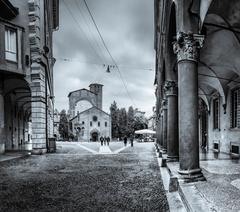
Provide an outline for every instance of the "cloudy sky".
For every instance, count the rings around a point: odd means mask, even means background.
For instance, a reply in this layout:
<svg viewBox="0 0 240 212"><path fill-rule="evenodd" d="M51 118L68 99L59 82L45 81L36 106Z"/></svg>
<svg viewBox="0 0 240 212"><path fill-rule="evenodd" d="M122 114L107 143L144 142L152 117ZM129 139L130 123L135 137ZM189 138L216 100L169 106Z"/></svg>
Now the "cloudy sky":
<svg viewBox="0 0 240 212"><path fill-rule="evenodd" d="M70 91L88 87L90 83L100 83L104 85L103 91L103 109L108 113L110 104L115 100L119 107L127 107L132 105L147 113L147 115L151 115L152 108L155 104L154 89L154 53L153 40L154 36L153 31L154 26L153 17L153 4L154 0L87 0L88 5L110 52L118 65L123 77L129 93L129 96L124 86L117 68L111 68L111 73L107 73L104 64L113 65L113 63L102 43L84 4L83 0L60 0L60 30L54 33L54 54L57 61L54 68L55 103L55 107L59 110L68 109L68 100L67 96ZM85 102L79 104L86 106Z"/></svg>

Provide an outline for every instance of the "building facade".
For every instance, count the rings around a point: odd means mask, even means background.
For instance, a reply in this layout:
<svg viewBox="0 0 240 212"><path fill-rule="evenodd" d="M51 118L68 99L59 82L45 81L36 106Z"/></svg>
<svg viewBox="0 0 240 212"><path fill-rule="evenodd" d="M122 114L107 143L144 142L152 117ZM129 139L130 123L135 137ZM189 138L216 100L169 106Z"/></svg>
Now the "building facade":
<svg viewBox="0 0 240 212"><path fill-rule="evenodd" d="M38 0L0 0L0 95L0 148L2 153L8 150L19 150L32 149L32 153L45 153L47 149L48 138L53 137L53 99L54 95L53 88L53 66L55 61L52 50L52 32L58 29L58 0L51 1L47 0L40 1Z"/></svg>
<svg viewBox="0 0 240 212"><path fill-rule="evenodd" d="M213 151L222 152L239 157L240 138L240 81L239 76L240 36L239 32L240 24L240 16L239 14L240 2L236 0L231 1L223 0L155 0L155 39L156 61L156 75L155 79L156 89L156 107L157 119L156 123L158 143L167 154L169 161L175 160L179 160L179 172L184 178L197 179L202 179L202 174L199 162L199 147L201 147L206 151Z"/></svg>
<svg viewBox="0 0 240 212"><path fill-rule="evenodd" d="M70 92L68 96L69 100L70 127L70 131L76 139L74 140L83 141L98 141L101 136L106 137L111 137L111 116L107 113L102 110L103 90L101 84L94 83L89 86L89 90L85 89L75 90L77 91ZM76 111L76 107L77 103L84 100L90 102L92 106L88 109L81 112Z"/></svg>

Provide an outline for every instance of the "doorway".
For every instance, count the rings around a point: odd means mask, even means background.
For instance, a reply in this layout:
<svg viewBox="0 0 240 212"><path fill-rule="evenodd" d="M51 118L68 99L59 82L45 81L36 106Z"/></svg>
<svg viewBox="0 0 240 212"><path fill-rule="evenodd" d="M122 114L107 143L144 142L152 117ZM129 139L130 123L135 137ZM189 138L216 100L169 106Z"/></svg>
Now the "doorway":
<svg viewBox="0 0 240 212"><path fill-rule="evenodd" d="M200 128L200 147L203 149L207 150L208 148L208 111L206 103L201 99L200 104L200 108L199 112L200 118L199 116L200 120L199 120L200 122L199 126Z"/></svg>
<svg viewBox="0 0 240 212"><path fill-rule="evenodd" d="M93 132L91 135L91 141L95 142L98 141L98 137L99 137L97 132Z"/></svg>

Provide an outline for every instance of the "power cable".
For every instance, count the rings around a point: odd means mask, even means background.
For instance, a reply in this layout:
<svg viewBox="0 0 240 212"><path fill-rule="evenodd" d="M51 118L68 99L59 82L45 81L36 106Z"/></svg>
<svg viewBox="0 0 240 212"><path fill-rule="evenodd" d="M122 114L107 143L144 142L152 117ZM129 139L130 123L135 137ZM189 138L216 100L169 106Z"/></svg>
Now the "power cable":
<svg viewBox="0 0 240 212"><path fill-rule="evenodd" d="M63 0L63 2L69 13L72 18L79 28L86 38L90 45L92 49L96 55L101 61L102 62L104 61L102 57L100 56L96 50L87 36L81 26L77 19L75 18L71 10L66 3L65 0Z"/></svg>
<svg viewBox="0 0 240 212"><path fill-rule="evenodd" d="M111 59L116 67L118 71L123 84L127 93L127 94L131 100L133 105L135 105L133 99L130 94L128 90L127 86L125 82L121 72L116 62L110 52L103 38L99 29L91 12L86 1L87 0L83 0L89 14L99 35L103 44Z"/></svg>
<svg viewBox="0 0 240 212"><path fill-rule="evenodd" d="M106 63L103 64L91 62L85 61L83 61L77 58L59 58L61 57L55 59L66 62L76 62L88 64L95 65L103 66L104 67L111 66L112 68L116 67ZM132 66L122 65L117 65L120 67L128 69L133 69L142 70L153 71L153 69L151 68L136 67Z"/></svg>
<svg viewBox="0 0 240 212"><path fill-rule="evenodd" d="M81 9L79 2L76 0L74 0L78 10L82 18L82 19L86 25L90 34L91 34L94 41L96 45L99 49L103 57L104 55L105 55L102 48L101 47L101 46L98 41L94 35L93 31L91 29L90 25L87 20L87 19L84 14L84 13ZM105 65L106 64L108 63L106 61L108 60L105 60L107 58L102 57L104 58Z"/></svg>

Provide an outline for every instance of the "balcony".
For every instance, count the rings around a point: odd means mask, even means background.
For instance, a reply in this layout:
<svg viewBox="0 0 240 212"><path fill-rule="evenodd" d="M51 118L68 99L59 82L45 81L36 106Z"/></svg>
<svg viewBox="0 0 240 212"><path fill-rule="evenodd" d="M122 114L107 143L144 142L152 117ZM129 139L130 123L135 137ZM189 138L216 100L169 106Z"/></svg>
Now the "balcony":
<svg viewBox="0 0 240 212"><path fill-rule="evenodd" d="M0 17L4 19L8 19L9 20L15 18L18 14L18 9L13 6L10 2L9 0L0 0Z"/></svg>

